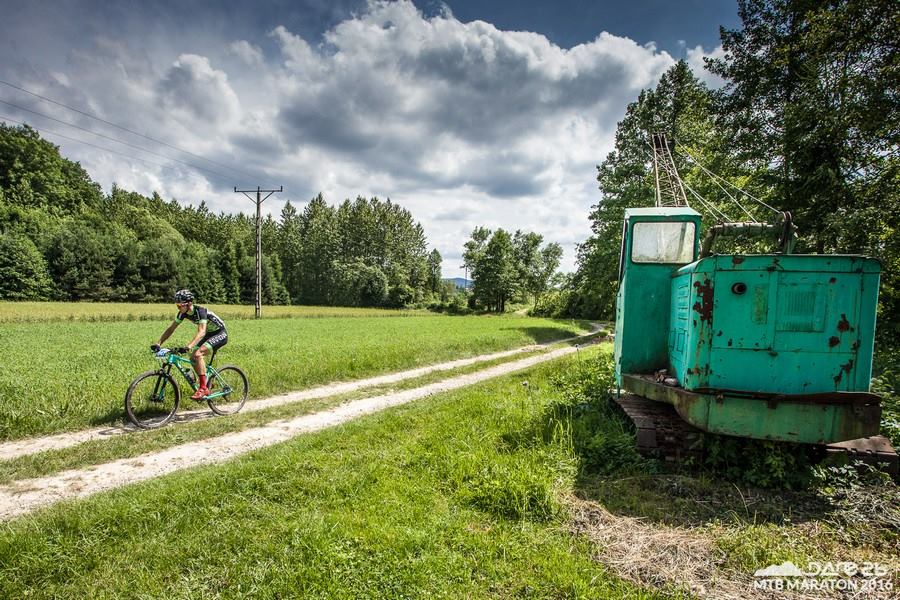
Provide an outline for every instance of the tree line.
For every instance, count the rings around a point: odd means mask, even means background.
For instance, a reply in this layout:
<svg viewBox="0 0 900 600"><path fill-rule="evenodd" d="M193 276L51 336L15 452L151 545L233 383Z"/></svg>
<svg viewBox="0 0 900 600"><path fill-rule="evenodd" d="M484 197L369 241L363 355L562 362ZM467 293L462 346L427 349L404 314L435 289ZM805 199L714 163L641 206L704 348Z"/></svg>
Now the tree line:
<svg viewBox="0 0 900 600"><path fill-rule="evenodd" d="M156 193L149 197L114 186L107 196L79 164L61 157L57 148L27 126L13 127L0 124L0 299L17 300L168 301L174 289L188 287L204 302L251 303L255 300L255 219L243 214L212 213L205 204L184 206L174 200L165 201ZM333 207L320 194L299 210L287 201L277 221L269 215L262 221L262 299L265 304L308 304L399 307L423 302L447 293L441 283L441 257L437 250L429 251L423 229L407 210L387 200L358 198Z"/></svg>
<svg viewBox="0 0 900 600"><path fill-rule="evenodd" d="M477 226L464 246L463 260L473 282L469 305L473 308L483 308L489 311L505 312L509 300L526 301L530 299L536 304L547 289L559 265L562 254L562 247L556 243L549 243L541 247L544 237L537 233L518 230L512 235L503 229L492 230Z"/></svg>
<svg viewBox="0 0 900 600"><path fill-rule="evenodd" d="M547 296L538 309L542 314L613 318L622 223L625 208L653 206L655 202L649 134L662 131L676 140L675 163L687 184L734 220L746 218L695 161L774 208L791 211L800 230L798 252L857 253L878 257L883 265L879 307L879 337L900 339L900 100L900 54L900 3L888 0L739 0L738 7L742 28L720 31L724 57L706 61L708 70L725 80L722 88L710 90L682 60L666 72L654 88L643 91L628 107L617 128L614 148L597 168L602 197L591 213L592 235L579 247L577 271L568 283ZM760 220L771 220L772 212L738 193L744 206ZM716 221L708 209L693 200L692 205L703 214L706 226Z"/></svg>

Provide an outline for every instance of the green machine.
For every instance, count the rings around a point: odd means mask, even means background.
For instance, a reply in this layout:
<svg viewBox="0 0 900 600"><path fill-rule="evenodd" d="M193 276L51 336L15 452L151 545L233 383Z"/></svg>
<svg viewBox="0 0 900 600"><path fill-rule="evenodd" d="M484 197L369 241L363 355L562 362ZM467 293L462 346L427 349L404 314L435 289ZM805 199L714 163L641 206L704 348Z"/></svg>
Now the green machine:
<svg viewBox="0 0 900 600"><path fill-rule="evenodd" d="M869 392L871 375L880 264L876 259L849 255L792 255L793 227L786 212L777 226L757 223L723 223L710 227L701 249L700 232L701 215L681 201L660 206L661 190L677 191L677 173L674 186L663 187L657 174L658 207L627 209L624 221L617 302L614 357L620 405L636 424L639 448L665 450L666 444L693 428L713 433L766 440L815 444L874 458L896 473L897 457L886 438L877 437L881 417L880 397ZM782 228L778 251L770 254L714 254L715 237L743 229L767 229ZM671 146L653 139L657 150L666 153Z"/></svg>

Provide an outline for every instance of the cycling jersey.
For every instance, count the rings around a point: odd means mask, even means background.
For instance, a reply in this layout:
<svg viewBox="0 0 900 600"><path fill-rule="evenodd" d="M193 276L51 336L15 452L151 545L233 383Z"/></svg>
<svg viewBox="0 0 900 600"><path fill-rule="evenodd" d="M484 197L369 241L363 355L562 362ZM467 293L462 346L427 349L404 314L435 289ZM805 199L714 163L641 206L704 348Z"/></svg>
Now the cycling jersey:
<svg viewBox="0 0 900 600"><path fill-rule="evenodd" d="M221 318L211 311L204 307L194 305L192 309L191 313L181 313L180 311L175 320L180 323L186 318L190 321L198 325L206 323L207 328L207 334L213 334L226 331L225 325Z"/></svg>

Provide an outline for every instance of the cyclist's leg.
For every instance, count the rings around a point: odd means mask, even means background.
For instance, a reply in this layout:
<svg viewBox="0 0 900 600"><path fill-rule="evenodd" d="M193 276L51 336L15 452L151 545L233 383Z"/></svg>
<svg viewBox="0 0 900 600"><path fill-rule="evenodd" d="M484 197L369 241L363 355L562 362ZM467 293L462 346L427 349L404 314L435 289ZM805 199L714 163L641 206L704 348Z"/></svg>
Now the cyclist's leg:
<svg viewBox="0 0 900 600"><path fill-rule="evenodd" d="M197 351L199 355L197 362L198 366L202 368L205 382L206 369L206 358L213 356L218 349L227 344L228 340L227 331L222 330L211 335L208 335L203 338Z"/></svg>
<svg viewBox="0 0 900 600"><path fill-rule="evenodd" d="M197 375L200 389L207 387L206 374L206 357L211 355L213 348L208 342L219 334L219 332L214 333L207 333L201 340L191 356L194 369Z"/></svg>

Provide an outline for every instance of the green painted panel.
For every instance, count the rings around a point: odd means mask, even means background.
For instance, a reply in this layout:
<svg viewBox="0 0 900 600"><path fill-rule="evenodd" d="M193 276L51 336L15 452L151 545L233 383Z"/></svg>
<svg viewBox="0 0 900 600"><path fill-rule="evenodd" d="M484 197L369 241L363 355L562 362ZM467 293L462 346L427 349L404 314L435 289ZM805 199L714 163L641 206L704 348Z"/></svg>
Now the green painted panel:
<svg viewBox="0 0 900 600"><path fill-rule="evenodd" d="M668 362L672 273L681 266L687 258L695 258L699 249L699 230L700 214L689 208L626 209L621 261L622 270L617 297L616 314L615 360L617 380L621 383L621 373L647 372L665 368Z"/></svg>
<svg viewBox="0 0 900 600"><path fill-rule="evenodd" d="M677 307L673 302L670 341L685 337L685 349L670 356L670 369L686 389L720 389L791 394L837 391L868 391L871 374L871 361L880 264L875 260L856 256L812 255L720 256L703 259L682 268L672 282L673 296L686 287L694 291L689 299L692 314L686 319L675 321L674 316L683 314L683 301Z"/></svg>

